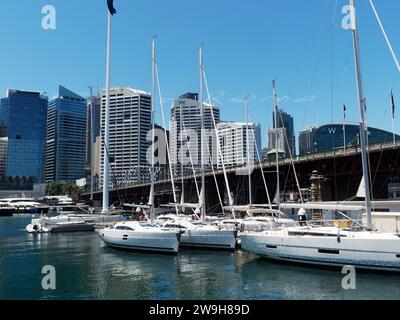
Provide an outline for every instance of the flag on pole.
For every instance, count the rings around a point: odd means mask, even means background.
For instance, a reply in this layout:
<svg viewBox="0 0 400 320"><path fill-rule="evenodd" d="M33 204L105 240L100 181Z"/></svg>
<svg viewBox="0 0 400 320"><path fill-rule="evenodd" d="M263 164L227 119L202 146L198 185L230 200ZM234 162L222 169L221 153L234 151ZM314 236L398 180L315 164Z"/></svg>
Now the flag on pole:
<svg viewBox="0 0 400 320"><path fill-rule="evenodd" d="M393 93L393 91L391 91L391 95L392 111L392 117L395 118L395 103Z"/></svg>
<svg viewBox="0 0 400 320"><path fill-rule="evenodd" d="M343 105L343 107L344 119L346 119L346 112L347 110L346 105Z"/></svg>
<svg viewBox="0 0 400 320"><path fill-rule="evenodd" d="M116 9L114 7L114 3L113 5L114 0L107 0L107 3L110 14L113 15L117 13Z"/></svg>

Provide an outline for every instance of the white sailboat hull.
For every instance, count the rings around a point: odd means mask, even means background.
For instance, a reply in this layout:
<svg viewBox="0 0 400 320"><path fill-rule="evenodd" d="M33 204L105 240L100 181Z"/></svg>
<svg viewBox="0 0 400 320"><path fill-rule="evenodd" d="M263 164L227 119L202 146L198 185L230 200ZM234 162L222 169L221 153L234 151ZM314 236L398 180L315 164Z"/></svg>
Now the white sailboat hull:
<svg viewBox="0 0 400 320"><path fill-rule="evenodd" d="M228 250L235 251L236 244L236 240L237 232L234 230L223 230L213 229L207 230L207 228L198 228L200 229L186 230L181 236L180 242L181 246L185 247L200 248L209 249Z"/></svg>
<svg viewBox="0 0 400 320"><path fill-rule="evenodd" d="M107 246L123 249L136 251L155 252L174 254L177 254L179 250L179 233L170 231L125 231L109 229L106 228L98 231L101 238Z"/></svg>
<svg viewBox="0 0 400 320"><path fill-rule="evenodd" d="M379 234L367 232L355 232L347 237L342 236L339 241L338 236L290 236L282 232L267 231L262 233L245 233L241 235L241 244L243 249L260 256L272 259L299 263L340 267L347 265L351 265L357 268L384 271L393 271L400 272L400 239L398 236L389 234Z"/></svg>

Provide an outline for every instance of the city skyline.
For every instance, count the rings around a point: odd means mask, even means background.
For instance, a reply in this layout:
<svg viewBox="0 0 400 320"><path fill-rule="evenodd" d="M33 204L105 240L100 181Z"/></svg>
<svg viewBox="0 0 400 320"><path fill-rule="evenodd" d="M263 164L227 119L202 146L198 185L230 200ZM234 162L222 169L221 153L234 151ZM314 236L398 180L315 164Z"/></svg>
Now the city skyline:
<svg viewBox="0 0 400 320"><path fill-rule="evenodd" d="M149 2L138 1L134 4L119 2L119 14L113 18L112 86L123 85L150 91L150 41L154 32L159 35L158 55L162 90L168 104L183 92L196 92L198 87L196 50L200 43L205 42L205 64L211 91L221 109L221 118L227 121L240 121L244 119L239 97L247 94L251 95L249 106L252 118L259 119L264 133L272 124L271 113L272 107L270 82L273 77L279 77L277 89L281 99L280 107L296 119L295 127L296 137L305 127L341 121L343 102L348 106L348 122L358 122L353 64L351 52L351 33L331 26L331 23L340 24L342 7L348 1L339 1L335 11L336 1L311 1L300 4L294 1L284 3L251 1L244 3L223 1L212 5L215 10L207 11L208 0L197 12L206 18L199 22L185 20L185 28L181 27L180 16L194 8L194 3L172 6L153 0ZM10 14L1 16L2 30L11 30L3 34L9 49L2 53L3 58L0 67L7 76L0 80L0 92L13 87L48 92L51 100L57 83L61 82L81 95L88 97L87 85L92 84L100 90L104 87L105 71L106 14L105 5L95 1L88 1L80 5L80 11L76 12L73 2L51 1L57 11L57 29L46 31L40 27L42 2L36 1L26 4L21 12L22 1L8 3ZM400 83L398 75L383 38L368 3L359 3L359 14L361 51L370 125L391 131L390 90L394 89L396 102L400 95ZM399 4L387 0L381 2L377 8L395 49L400 47L393 31ZM155 19L140 16L138 12L151 10ZM72 41L82 50L72 50L65 45ZM23 47L32 49L27 58ZM136 40L131 43L124 44L130 36ZM171 14L171 19L160 19L167 14ZM400 128L400 123L395 121L397 133ZM248 11L249 15L241 15L242 9ZM29 40L25 35L28 27L30 32ZM239 18L244 23L234 24ZM86 21L97 21L93 26ZM35 76L40 71L40 82ZM267 136L263 133L263 146ZM222 14L223 22L218 19ZM72 14L78 15L73 20Z"/></svg>

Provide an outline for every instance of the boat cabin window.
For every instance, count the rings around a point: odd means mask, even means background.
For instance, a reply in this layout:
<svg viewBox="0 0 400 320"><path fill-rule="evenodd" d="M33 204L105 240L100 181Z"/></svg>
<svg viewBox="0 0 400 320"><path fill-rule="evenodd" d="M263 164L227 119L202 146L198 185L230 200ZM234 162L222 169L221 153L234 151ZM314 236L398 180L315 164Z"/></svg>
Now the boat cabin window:
<svg viewBox="0 0 400 320"><path fill-rule="evenodd" d="M119 230L126 230L133 231L135 230L131 228L126 226L118 226L114 229Z"/></svg>
<svg viewBox="0 0 400 320"><path fill-rule="evenodd" d="M187 229L187 228L181 225L177 224L167 224L163 227L170 228L178 228Z"/></svg>

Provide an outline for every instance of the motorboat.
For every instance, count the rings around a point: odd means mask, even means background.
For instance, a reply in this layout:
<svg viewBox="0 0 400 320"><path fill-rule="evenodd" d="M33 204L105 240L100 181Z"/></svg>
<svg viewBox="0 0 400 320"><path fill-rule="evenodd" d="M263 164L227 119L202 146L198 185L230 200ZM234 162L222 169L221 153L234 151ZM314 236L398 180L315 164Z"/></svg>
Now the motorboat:
<svg viewBox="0 0 400 320"><path fill-rule="evenodd" d="M69 214L67 215L60 215L52 217L47 217L33 218L30 224L26 227L26 231L30 233L37 233L52 232L56 231L61 232L65 230L69 232L76 231L93 231L96 226L101 225L105 225L124 221L127 219L121 215L97 214Z"/></svg>
<svg viewBox="0 0 400 320"><path fill-rule="evenodd" d="M14 214L43 214L48 213L49 209L49 206L35 201L35 199L31 198L5 198L7 199L2 199L1 198L0 203L7 204L15 209Z"/></svg>

